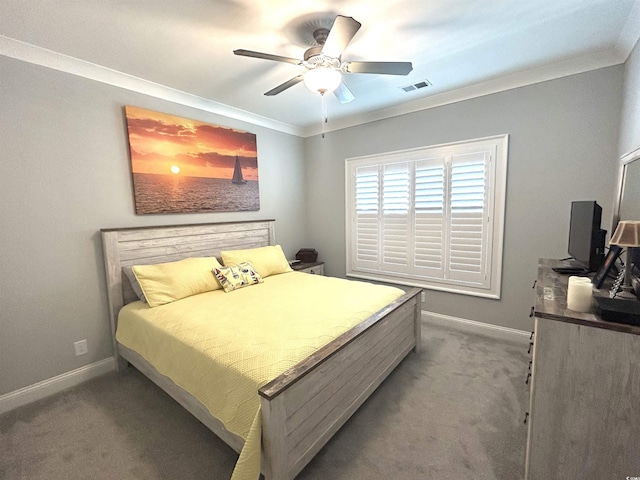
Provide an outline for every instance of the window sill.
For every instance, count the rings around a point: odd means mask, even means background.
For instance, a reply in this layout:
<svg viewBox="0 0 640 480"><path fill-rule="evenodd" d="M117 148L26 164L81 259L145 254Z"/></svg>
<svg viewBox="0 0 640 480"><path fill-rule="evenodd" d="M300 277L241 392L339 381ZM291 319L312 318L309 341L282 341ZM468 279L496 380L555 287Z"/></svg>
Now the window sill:
<svg viewBox="0 0 640 480"><path fill-rule="evenodd" d="M500 293L488 289L459 285L437 283L387 275L380 275L357 272L347 272L346 277L382 282L389 284L393 284L421 288L427 290L432 290L478 297L483 298L498 300L500 299Z"/></svg>

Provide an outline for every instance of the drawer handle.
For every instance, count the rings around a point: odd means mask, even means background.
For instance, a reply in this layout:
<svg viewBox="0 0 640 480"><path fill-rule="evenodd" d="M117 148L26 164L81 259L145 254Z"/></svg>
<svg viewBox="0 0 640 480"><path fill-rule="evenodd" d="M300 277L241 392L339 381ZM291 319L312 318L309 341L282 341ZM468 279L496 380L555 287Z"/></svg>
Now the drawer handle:
<svg viewBox="0 0 640 480"><path fill-rule="evenodd" d="M535 306L532 306L530 312L529 316L531 319L534 315L535 310Z"/></svg>
<svg viewBox="0 0 640 480"><path fill-rule="evenodd" d="M526 412L525 415L524 422L522 423L527 424L528 419L529 415L529 412Z"/></svg>
<svg viewBox="0 0 640 480"><path fill-rule="evenodd" d="M532 348L534 344L533 342L530 342L528 350L528 354L531 354Z"/></svg>
<svg viewBox="0 0 640 480"><path fill-rule="evenodd" d="M530 340L532 340L535 332L533 330L530 335Z"/></svg>
<svg viewBox="0 0 640 480"><path fill-rule="evenodd" d="M525 381L525 385L526 383L528 386L531 375L531 373L529 373L528 372L527 377Z"/></svg>
<svg viewBox="0 0 640 480"><path fill-rule="evenodd" d="M535 288L537 284L537 279L536 281L535 279L533 284L532 289L536 289Z"/></svg>

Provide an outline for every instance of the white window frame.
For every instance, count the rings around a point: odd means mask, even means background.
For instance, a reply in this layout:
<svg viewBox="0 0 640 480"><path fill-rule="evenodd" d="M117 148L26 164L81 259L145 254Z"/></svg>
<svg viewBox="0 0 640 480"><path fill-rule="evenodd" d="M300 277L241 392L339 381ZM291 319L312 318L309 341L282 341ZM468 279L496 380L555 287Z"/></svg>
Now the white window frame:
<svg viewBox="0 0 640 480"><path fill-rule="evenodd" d="M399 151L345 159L346 225L346 273L348 277L405 285L495 299L500 299L501 285L508 154L508 134L500 135ZM483 219L487 228L483 230L481 271L472 282L461 278L457 279L443 277L434 276L415 266L415 261L405 269L383 263L381 249L384 241L381 233L373 234L379 236L377 241L378 259L371 262L356 262L356 169L380 167L380 173L387 166L410 164L410 206L406 221L409 231L416 225L415 193L415 164L437 158L446 158L443 165L450 165L450 159L471 153L485 153L485 183ZM405 243L400 242L400 250L406 247L408 260L414 258L414 235L408 235ZM378 212L377 227L380 232L385 216ZM451 217L446 214L445 228L451 228ZM378 192L382 189L383 181L379 173ZM443 188L447 190L449 185L445 179ZM449 211L449 196L445 208ZM450 245L447 237L445 248ZM378 193L378 202L383 201Z"/></svg>

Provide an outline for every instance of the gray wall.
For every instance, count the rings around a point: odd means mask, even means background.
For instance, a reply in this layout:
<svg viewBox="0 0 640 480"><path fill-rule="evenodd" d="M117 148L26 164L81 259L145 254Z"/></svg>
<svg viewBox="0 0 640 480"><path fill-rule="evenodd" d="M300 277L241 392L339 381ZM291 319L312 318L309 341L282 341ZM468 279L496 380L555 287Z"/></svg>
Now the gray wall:
<svg viewBox="0 0 640 480"><path fill-rule="evenodd" d="M640 41L635 46L625 65L624 80L624 95L620 133L619 154L621 156L640 148Z"/></svg>
<svg viewBox="0 0 640 480"><path fill-rule="evenodd" d="M571 200L595 199L603 208L603 227L610 225L616 171L613 166L617 155L624 66L615 66L380 121L329 133L326 138L312 137L305 141L306 176L309 225L308 237L325 262L326 273L335 276L345 276L345 158L507 133L510 135L503 268L502 299L494 300L428 290L423 308L428 311L524 330L533 328L528 313L534 297L532 289L538 257L558 258L567 256L569 210Z"/></svg>
<svg viewBox="0 0 640 480"><path fill-rule="evenodd" d="M305 226L303 139L59 72L0 56L0 334L0 395L106 358L112 355L99 228L113 227L212 222L234 220L276 218L276 238L290 256L305 243ZM257 133L261 207L260 212L240 213L138 216L134 214L125 120L123 105L131 105L249 131ZM89 355L75 357L73 341L88 339Z"/></svg>

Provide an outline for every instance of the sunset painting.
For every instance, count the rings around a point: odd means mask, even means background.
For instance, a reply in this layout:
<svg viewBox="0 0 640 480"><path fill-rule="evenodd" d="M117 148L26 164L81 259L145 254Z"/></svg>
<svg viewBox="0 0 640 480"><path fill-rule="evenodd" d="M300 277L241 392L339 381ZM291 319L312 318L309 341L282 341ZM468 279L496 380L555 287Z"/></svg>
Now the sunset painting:
<svg viewBox="0 0 640 480"><path fill-rule="evenodd" d="M248 211L260 210L256 135L248 132L209 124L130 106L125 106L127 122L136 214Z"/></svg>

